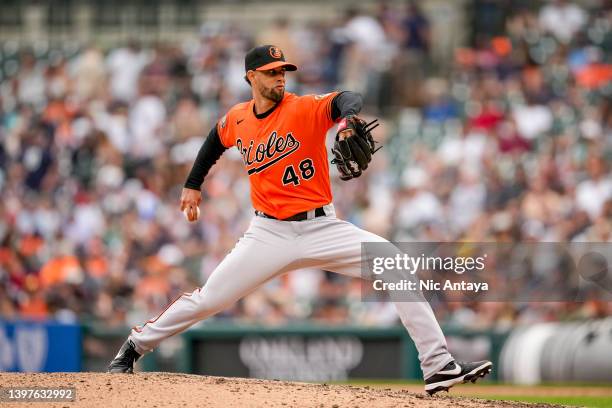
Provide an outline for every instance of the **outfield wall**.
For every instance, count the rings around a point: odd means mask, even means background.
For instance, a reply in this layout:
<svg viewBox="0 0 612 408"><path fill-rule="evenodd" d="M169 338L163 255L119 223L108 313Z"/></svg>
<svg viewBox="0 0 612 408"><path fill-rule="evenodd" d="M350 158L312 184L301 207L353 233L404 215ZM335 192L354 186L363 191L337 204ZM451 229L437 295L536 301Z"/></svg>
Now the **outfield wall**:
<svg viewBox="0 0 612 408"><path fill-rule="evenodd" d="M400 326L381 328L346 326L327 326L306 324L272 327L230 324L213 321L193 328L164 342L157 350L139 361L139 370L146 371L187 372L195 374L323 382L353 379L420 379L421 375L416 348L404 328ZM459 360L491 359L495 366L491 379L510 383L533 384L544 382L612 382L612 317L607 319L569 323L543 323L517 328L510 332L464 330L450 327L444 329L451 353ZM130 329L120 327L112 328L93 325L69 325L52 322L0 321L0 371L54 372L59 371L104 371Z"/></svg>

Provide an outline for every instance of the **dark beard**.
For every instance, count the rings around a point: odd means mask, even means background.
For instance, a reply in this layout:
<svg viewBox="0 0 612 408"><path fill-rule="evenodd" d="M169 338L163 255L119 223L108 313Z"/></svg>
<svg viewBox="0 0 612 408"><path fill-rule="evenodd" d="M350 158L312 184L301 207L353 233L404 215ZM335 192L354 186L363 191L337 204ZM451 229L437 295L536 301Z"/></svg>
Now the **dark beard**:
<svg viewBox="0 0 612 408"><path fill-rule="evenodd" d="M262 88L260 91L261 95L267 99L268 99L276 103L280 102L283 99L284 95L284 88L280 91L275 88L268 89Z"/></svg>

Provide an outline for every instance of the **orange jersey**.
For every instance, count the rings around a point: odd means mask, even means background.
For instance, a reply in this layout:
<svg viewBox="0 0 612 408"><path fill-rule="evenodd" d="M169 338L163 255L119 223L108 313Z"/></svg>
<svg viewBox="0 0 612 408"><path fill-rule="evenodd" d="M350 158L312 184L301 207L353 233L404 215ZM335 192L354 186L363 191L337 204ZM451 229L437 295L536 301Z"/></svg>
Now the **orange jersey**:
<svg viewBox="0 0 612 408"><path fill-rule="evenodd" d="M257 210L281 219L331 203L332 197L329 175L329 168L325 141L327 132L334 124L331 115L332 100L339 93L335 92L322 95L313 95L299 96L286 92L283 99L268 116L259 119L255 116L253 107L254 101L237 104L218 122L217 127L221 142L227 148L236 146L241 154L249 177L253 207Z"/></svg>

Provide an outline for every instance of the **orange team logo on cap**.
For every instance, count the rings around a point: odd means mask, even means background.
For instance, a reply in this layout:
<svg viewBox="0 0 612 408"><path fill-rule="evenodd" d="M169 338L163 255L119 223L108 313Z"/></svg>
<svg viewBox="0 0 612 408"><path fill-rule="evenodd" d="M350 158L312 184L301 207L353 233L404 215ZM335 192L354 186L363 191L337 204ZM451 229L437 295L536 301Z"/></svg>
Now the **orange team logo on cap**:
<svg viewBox="0 0 612 408"><path fill-rule="evenodd" d="M270 47L269 52L272 57L276 59L278 59L282 57L282 51L277 47Z"/></svg>

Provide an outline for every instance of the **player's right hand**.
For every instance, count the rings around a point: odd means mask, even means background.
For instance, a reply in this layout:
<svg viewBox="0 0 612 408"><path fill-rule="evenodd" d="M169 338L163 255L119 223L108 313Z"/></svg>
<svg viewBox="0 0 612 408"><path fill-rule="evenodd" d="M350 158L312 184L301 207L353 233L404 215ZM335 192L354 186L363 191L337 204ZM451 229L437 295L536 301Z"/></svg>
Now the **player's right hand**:
<svg viewBox="0 0 612 408"><path fill-rule="evenodd" d="M187 219L191 222L196 221L199 217L200 213L199 209L199 205L201 201L201 191L187 188L183 188L181 195L180 209L185 215Z"/></svg>

